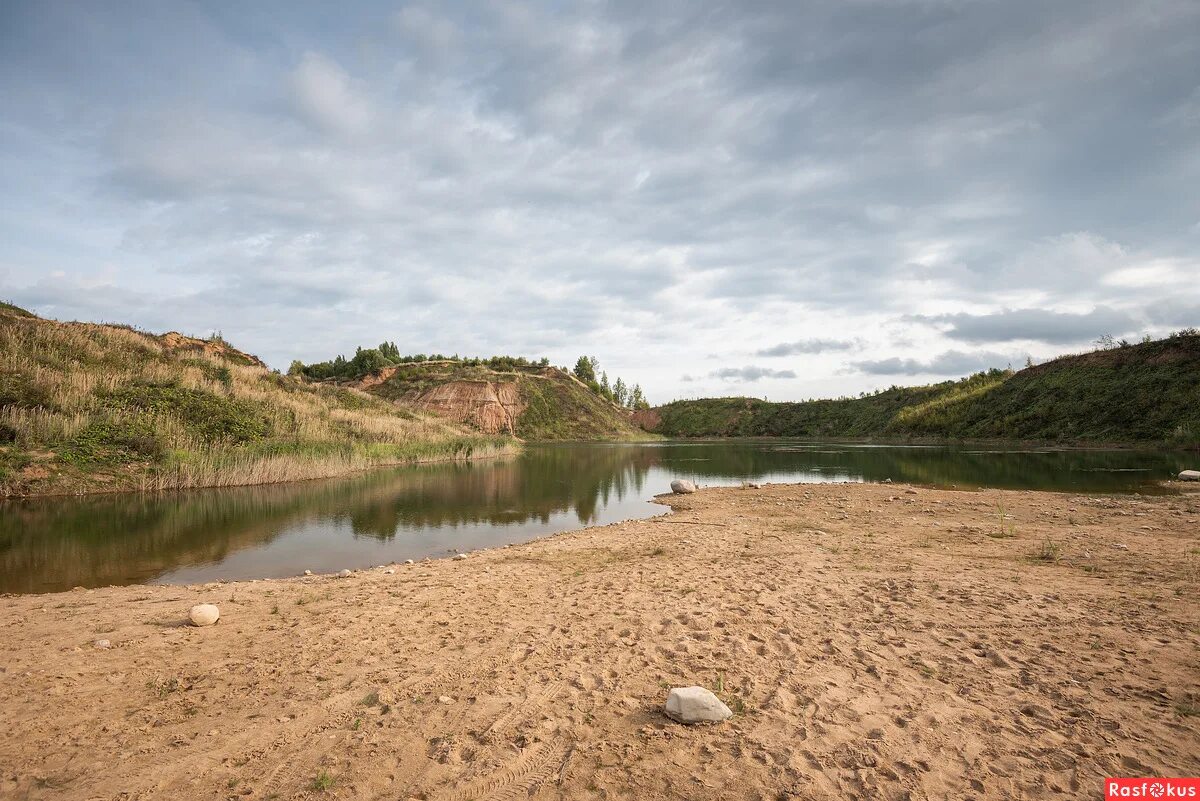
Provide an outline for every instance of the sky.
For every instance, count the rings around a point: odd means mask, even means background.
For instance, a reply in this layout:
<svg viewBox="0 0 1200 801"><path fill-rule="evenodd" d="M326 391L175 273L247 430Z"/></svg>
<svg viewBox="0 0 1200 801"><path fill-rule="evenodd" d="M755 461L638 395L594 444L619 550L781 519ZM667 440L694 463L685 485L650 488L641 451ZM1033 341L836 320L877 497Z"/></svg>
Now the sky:
<svg viewBox="0 0 1200 801"><path fill-rule="evenodd" d="M1193 0L880 0L486 3L109 2L0 2L0 297L52 318L129 323L150 331L216 332L281 369L391 339L405 353L513 354L570 366L581 353L595 355L609 375L641 384L653 404L684 397L742 395L784 400L850 395L896 384L926 383L1088 349L1096 338L1156 336L1200 322L1200 4Z"/></svg>

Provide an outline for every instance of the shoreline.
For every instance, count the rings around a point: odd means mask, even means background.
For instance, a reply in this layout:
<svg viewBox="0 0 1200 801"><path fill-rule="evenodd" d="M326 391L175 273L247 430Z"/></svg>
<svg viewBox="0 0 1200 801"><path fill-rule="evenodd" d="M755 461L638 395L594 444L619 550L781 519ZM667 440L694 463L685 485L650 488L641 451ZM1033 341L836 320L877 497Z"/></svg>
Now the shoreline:
<svg viewBox="0 0 1200 801"><path fill-rule="evenodd" d="M58 498L121 495L147 495L266 486L290 485L348 477L379 469L415 466L429 464L463 463L507 459L520 455L527 443L515 439L510 445L511 449L496 453L465 457L451 456L380 462L328 474L272 481L211 485L168 487L153 489L133 487L111 488L98 487L84 491L0 495L0 503L11 500L30 500L44 498Z"/></svg>
<svg viewBox="0 0 1200 801"><path fill-rule="evenodd" d="M0 611L0 699L10 723L0 734L0 794L36 798L483 798L487 797L697 799L779 797L1096 797L1104 775L1196 775L1200 768L1200 542L1200 492L1138 497L998 490L954 491L895 484L802 484L704 489L692 496L657 496L674 514L558 533L518 545L357 573L194 585L140 585L7 597ZM735 711L733 719L712 728L684 728L661 715L666 686L707 685ZM193 603L218 603L222 619L207 629L183 624Z"/></svg>
<svg viewBox="0 0 1200 801"><path fill-rule="evenodd" d="M526 441L515 438L505 446L509 450L480 456L458 457L452 456L381 462L328 474L278 480L241 483L153 488L89 486L86 490L37 492L25 494L0 494L0 503L10 500L77 497L107 495L143 495L243 487L294 484L347 477L378 469L435 464L485 461L511 458L520 454L526 446L543 446L591 444L615 444L648 445L658 443L691 443L743 441L750 442L799 442L815 444L876 445L888 447L939 447L972 446L1007 447L1017 451L1045 448L1056 451L1118 450L1127 451L1151 451L1169 453L1187 453L1200 452L1200 445L1189 447L1158 444L1120 443L1064 443L1012 440L891 439L883 438L831 438L748 436L730 437L712 436L690 437L671 437L647 431L647 439L553 440Z"/></svg>
<svg viewBox="0 0 1200 801"><path fill-rule="evenodd" d="M925 447L975 446L1008 447L1017 450L1046 449L1058 451L1121 450L1191 453L1200 452L1200 444L1184 445L1155 442L1109 442L1033 440L924 438L919 437L899 438L873 437L833 437L829 438L752 435L744 436L682 436L670 437L662 434L664 441L689 442L718 442L734 440L762 442L783 441L819 444L876 445L894 447L910 446Z"/></svg>

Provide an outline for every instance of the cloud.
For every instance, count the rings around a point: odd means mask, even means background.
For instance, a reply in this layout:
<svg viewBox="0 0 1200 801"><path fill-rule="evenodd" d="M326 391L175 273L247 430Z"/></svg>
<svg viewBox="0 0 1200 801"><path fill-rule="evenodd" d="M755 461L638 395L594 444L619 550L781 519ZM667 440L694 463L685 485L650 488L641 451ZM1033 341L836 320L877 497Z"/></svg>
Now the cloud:
<svg viewBox="0 0 1200 801"><path fill-rule="evenodd" d="M963 376L993 368L1020 367L1028 356L985 351L977 352L967 352L952 350L942 353L927 361L911 358L894 357L876 360L865 360L852 363L854 368L864 373L872 375L906 375Z"/></svg>
<svg viewBox="0 0 1200 801"><path fill-rule="evenodd" d="M808 339L782 343L774 346L756 351L756 356L773 357L779 357L802 354L817 354L827 352L851 350L859 344L853 340Z"/></svg>
<svg viewBox="0 0 1200 801"><path fill-rule="evenodd" d="M710 373L710 377L730 381L754 382L765 378L788 379L795 379L797 374L792 370L779 370L754 366L746 366L742 367L732 367L715 370Z"/></svg>
<svg viewBox="0 0 1200 801"><path fill-rule="evenodd" d="M609 370L664 398L679 388L716 393L732 378L710 375L706 353L749 353L762 360L828 353L894 369L933 366L936 354L1015 341L1041 359L1134 321L1179 328L1200 305L1200 229L1195 220L1196 87L1187 60L1200 6L1175 0L1077 0L1023 4L1019 15L1002 3L811 3L500 4L363 4L334 16L302 3L232 12L210 4L164 4L150 15L119 4L29 4L5 18L0 56L0 282L13 300L34 299L49 313L162 327L215 330L278 367L389 339L412 351L546 355L559 365L594 352ZM844 372L829 357L770 387L784 398L849 394L873 387L870 372Z"/></svg>
<svg viewBox="0 0 1200 801"><path fill-rule="evenodd" d="M306 52L290 76L292 96L296 108L303 118L320 129L327 131L346 133L356 133L364 130L370 121L370 106L353 86L350 78L343 68L327 56L312 51Z"/></svg>
<svg viewBox="0 0 1200 801"><path fill-rule="evenodd" d="M1066 344L1093 341L1103 334L1118 336L1134 330L1137 326L1135 319L1128 314L1108 307L1097 307L1086 313L1057 312L1043 309L1006 309L995 313L975 315L963 313L912 318L917 320L950 326L943 332L948 338L968 342L998 342L1024 340L1039 341L1054 344Z"/></svg>

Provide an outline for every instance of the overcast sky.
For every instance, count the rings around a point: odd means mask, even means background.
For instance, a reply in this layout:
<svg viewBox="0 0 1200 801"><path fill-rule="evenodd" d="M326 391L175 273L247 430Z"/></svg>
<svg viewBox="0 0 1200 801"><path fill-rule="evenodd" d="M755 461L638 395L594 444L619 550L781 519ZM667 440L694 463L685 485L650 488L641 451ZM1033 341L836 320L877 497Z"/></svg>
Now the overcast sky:
<svg viewBox="0 0 1200 801"><path fill-rule="evenodd" d="M642 383L652 403L689 396L742 394L794 400L934 380L1084 348L1101 334L1132 337L1200 324L1200 4L1192 0L987 0L392 4L268 2L8 2L0 10L0 296L48 316L223 336L280 368L389 339L406 352L545 355L560 365L594 353L609 373Z"/></svg>

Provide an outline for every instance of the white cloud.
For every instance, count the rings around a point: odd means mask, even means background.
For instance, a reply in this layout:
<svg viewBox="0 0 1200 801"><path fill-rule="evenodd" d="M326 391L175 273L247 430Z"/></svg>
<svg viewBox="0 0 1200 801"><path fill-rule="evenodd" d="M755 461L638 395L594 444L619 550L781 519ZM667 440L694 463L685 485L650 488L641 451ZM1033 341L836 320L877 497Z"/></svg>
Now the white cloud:
<svg viewBox="0 0 1200 801"><path fill-rule="evenodd" d="M971 368L1011 343L1040 359L1112 323L1178 328L1200 304L1194 255L1200 248L1193 198L1200 176L1194 143L1194 87L1176 61L1198 19L1196 4L1075 0L1011 11L1001 4L872 6L870 14L846 14L842 3L751 5L696 2L684 13L671 5L407 5L400 11L357 6L333 18L292 4L265 25L251 13L203 23L193 8L138 16L119 4L94 4L76 20L40 6L17 18L0 54L0 89L7 101L0 139L0 278L7 296L51 314L202 331L215 329L279 367L387 338L412 351L544 354L560 365L594 352L611 374L640 382L653 400L687 390L725 393L739 380L781 399L858 392L880 380L852 362L889 370ZM796 377L741 372L752 356L792 371ZM710 355L734 374L714 377Z"/></svg>
<svg viewBox="0 0 1200 801"><path fill-rule="evenodd" d="M304 54L300 62L290 75L290 86L293 100L297 110L306 121L325 131L351 134L363 132L371 122L371 106L354 85L345 70L328 56L310 51Z"/></svg>

